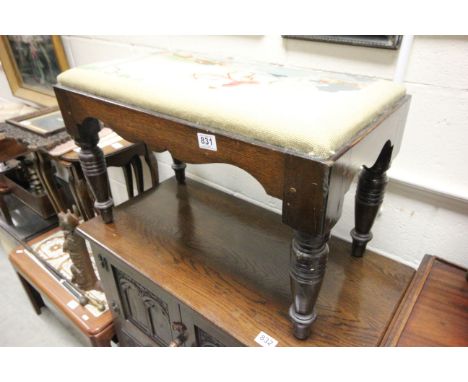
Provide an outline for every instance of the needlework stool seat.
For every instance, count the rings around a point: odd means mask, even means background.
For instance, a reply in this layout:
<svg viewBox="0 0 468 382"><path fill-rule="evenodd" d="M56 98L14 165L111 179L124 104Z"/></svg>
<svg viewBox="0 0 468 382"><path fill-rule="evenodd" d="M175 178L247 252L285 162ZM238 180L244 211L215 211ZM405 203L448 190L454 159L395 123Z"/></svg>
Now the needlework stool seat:
<svg viewBox="0 0 468 382"><path fill-rule="evenodd" d="M399 150L410 101L402 85L369 77L335 73L268 63L250 62L183 52L159 50L141 57L89 65L71 69L60 75L55 90L67 129L81 148L80 157L83 170L96 198L96 206L106 224L113 222L112 201L108 189L108 180L102 153L98 146L98 132L104 123L129 142L144 142L155 152L169 151L173 158L176 177L180 184L184 183L185 164L226 163L240 167L255 177L269 195L283 200L282 221L293 229L289 272L291 280L292 305L289 314L293 323L293 334L300 339L308 338L317 313L314 308L326 268L330 231L341 215L343 199L354 177L360 172L356 197L355 226L351 233L353 240L352 255L361 257L371 236L371 228L382 201L387 180L386 172Z"/></svg>

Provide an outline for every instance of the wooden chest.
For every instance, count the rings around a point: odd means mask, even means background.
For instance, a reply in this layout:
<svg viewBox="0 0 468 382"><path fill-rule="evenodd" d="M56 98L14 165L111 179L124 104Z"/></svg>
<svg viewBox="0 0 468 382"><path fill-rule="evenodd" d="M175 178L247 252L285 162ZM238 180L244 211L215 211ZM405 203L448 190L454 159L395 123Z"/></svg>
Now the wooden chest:
<svg viewBox="0 0 468 382"><path fill-rule="evenodd" d="M110 224L103 223L101 219L95 218L81 225L78 232L91 241L103 284L113 313L116 330L121 344L125 346L240 346L258 346L254 339L262 331L277 341L279 346L378 346L386 329L414 273L413 269L368 251L364 259L350 256L350 244L333 238L331 242L331 254L318 306L319 314L311 336L306 340L298 340L291 333L291 323L287 313L290 300L288 266L291 229L281 223L281 216L191 180L181 186L172 178L152 190L115 208L115 221Z"/></svg>

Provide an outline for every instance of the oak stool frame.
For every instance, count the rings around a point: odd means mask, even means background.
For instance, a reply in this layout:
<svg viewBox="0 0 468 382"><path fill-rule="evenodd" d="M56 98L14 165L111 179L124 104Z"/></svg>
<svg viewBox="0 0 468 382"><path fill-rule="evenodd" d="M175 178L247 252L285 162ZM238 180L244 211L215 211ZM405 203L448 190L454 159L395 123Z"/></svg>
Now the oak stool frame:
<svg viewBox="0 0 468 382"><path fill-rule="evenodd" d="M383 197L386 181L385 173L400 147L411 96L404 96L371 122L330 157L326 159L311 157L295 151L271 145L230 132L206 127L167 115L143 109L66 87L58 84L55 91L67 130L81 148L80 159L84 173L95 197L95 206L105 223L111 223L113 219L112 207L113 203L109 190L109 182L102 150L98 146L98 133L103 123L129 142L145 142L152 151L160 152L169 151L174 159L174 169L179 183L183 183L185 164L226 163L239 167L254 176L264 188L267 194L283 200L282 221L294 230L290 256L290 275L292 303L289 313L294 325L294 335L301 340L310 336L312 323L316 318L315 306L326 268L330 231L341 216L343 201L353 179L363 166L356 195L356 228L352 231L354 256L362 256L366 245L371 237L370 230ZM217 151L199 149L196 133L209 133L216 137Z"/></svg>

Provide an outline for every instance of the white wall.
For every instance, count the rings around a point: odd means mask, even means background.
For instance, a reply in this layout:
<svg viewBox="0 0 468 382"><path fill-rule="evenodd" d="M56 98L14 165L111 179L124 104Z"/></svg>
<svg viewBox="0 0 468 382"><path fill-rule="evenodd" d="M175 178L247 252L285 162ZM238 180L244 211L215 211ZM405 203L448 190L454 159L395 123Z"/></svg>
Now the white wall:
<svg viewBox="0 0 468 382"><path fill-rule="evenodd" d="M374 238L369 247L377 252L416 267L425 253L432 253L468 267L468 257L465 253L468 247L468 178L465 164L468 159L468 37L449 37L417 36L414 41L405 80L408 91L413 97L402 148L389 174L391 178L383 208L373 228ZM233 55L261 60L295 64L320 69L368 75L392 80L398 55L396 51L282 39L281 36L130 36L65 36L63 40L71 65L78 65L139 54L157 46L163 47ZM280 212L282 202L266 195L263 189L250 175L235 167L224 165L188 165L188 176L195 177L250 201ZM346 196L342 218L331 233L349 241L349 232L353 225L354 186ZM124 201L126 193L122 175L116 171L111 171L111 183L116 202ZM172 175L170 156L157 154L162 179Z"/></svg>

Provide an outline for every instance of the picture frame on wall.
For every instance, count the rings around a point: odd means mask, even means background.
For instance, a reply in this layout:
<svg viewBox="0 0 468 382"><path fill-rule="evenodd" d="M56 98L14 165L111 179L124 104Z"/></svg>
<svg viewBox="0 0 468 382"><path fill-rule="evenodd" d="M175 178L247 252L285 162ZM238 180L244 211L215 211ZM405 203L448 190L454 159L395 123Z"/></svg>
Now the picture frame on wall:
<svg viewBox="0 0 468 382"><path fill-rule="evenodd" d="M58 106L52 106L34 112L9 119L5 122L8 124L13 125L22 129L45 137L65 130L65 124Z"/></svg>
<svg viewBox="0 0 468 382"><path fill-rule="evenodd" d="M402 39L402 35L283 35L284 38L288 38L301 40L331 43L350 45L376 48L391 49L396 50L400 47Z"/></svg>
<svg viewBox="0 0 468 382"><path fill-rule="evenodd" d="M54 35L7 35L5 36L0 36L0 60L11 89L14 96L31 101L39 105L46 106L55 106L57 103L52 86L55 85L57 75L69 68L69 66L60 36Z"/></svg>

